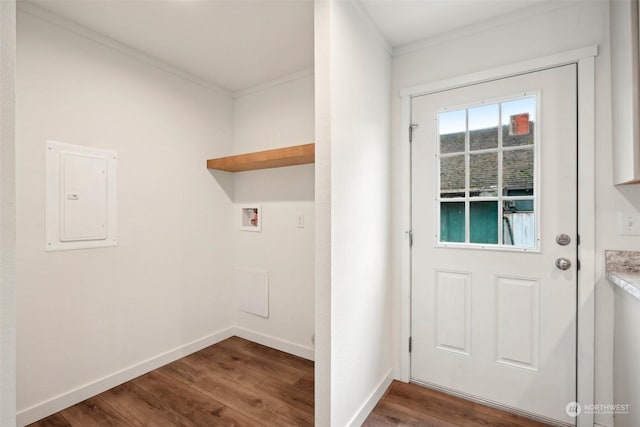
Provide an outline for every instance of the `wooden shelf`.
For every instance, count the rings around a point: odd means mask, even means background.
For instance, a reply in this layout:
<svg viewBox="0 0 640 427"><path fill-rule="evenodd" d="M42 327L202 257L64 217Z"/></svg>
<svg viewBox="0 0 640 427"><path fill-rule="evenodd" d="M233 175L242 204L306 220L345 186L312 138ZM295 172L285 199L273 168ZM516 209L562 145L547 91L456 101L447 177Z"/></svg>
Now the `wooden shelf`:
<svg viewBox="0 0 640 427"><path fill-rule="evenodd" d="M207 160L207 168L231 172L237 172L280 167L305 164L314 163L315 159L315 143L295 146L269 150L225 157L212 159Z"/></svg>

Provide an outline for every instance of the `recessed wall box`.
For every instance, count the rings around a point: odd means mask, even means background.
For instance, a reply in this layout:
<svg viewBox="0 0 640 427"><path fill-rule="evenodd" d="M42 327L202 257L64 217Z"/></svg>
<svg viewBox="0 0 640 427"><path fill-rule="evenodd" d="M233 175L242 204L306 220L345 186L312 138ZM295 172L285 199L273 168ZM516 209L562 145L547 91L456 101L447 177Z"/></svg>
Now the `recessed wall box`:
<svg viewBox="0 0 640 427"><path fill-rule="evenodd" d="M241 218L240 226L241 230L245 231L249 231L260 232L262 227L262 213L261 205L257 204L248 204L246 205L240 205L240 212Z"/></svg>

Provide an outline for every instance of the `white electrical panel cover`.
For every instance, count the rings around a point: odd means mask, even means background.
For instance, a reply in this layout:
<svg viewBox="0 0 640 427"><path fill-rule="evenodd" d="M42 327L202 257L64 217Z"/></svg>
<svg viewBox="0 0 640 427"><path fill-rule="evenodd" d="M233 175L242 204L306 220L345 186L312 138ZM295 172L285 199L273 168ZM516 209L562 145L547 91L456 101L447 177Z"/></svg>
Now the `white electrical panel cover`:
<svg viewBox="0 0 640 427"><path fill-rule="evenodd" d="M88 147L61 143L47 140L46 148L46 250L50 251L113 246L117 244L116 203L116 187L117 157L116 152Z"/></svg>

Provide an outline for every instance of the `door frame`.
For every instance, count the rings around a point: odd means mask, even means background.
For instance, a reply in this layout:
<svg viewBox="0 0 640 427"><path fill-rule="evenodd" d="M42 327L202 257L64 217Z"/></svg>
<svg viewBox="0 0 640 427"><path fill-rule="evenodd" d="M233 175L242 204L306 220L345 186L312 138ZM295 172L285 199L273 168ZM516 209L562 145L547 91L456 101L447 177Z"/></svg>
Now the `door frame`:
<svg viewBox="0 0 640 427"><path fill-rule="evenodd" d="M577 277L577 352L576 399L579 404L590 404L594 402L595 384L595 241L595 167L595 58L598 54L598 46L594 45L484 71L406 88L400 91L401 101L401 170L400 174L401 194L401 230L403 237L401 248L400 329L400 365L399 380L406 382L410 381L410 360L409 343L411 331L411 252L410 245L411 215L411 147L409 141L411 118L411 101L413 97L435 93L571 64L577 64L578 130L578 201L577 205L579 238L578 253L580 268ZM577 418L577 427L594 426L594 414L583 410Z"/></svg>

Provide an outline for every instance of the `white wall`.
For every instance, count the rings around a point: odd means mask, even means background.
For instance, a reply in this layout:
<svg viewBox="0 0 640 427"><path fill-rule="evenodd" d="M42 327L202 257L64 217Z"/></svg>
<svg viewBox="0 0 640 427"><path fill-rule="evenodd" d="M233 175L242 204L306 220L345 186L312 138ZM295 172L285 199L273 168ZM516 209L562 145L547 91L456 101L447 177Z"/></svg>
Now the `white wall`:
<svg viewBox="0 0 640 427"><path fill-rule="evenodd" d="M18 400L19 422L26 422L69 404L113 380L114 385L143 370L230 334L234 319L230 281L232 264L230 223L232 180L214 176L204 167L207 158L225 155L232 150L233 100L179 78L21 11L18 16L17 139L17 272ZM48 139L118 151L118 247L58 252L44 252L44 143Z"/></svg>
<svg viewBox="0 0 640 427"><path fill-rule="evenodd" d="M15 348L16 344L15 337L15 252L16 246L15 237L15 71L16 49L15 1L2 1L0 5L0 425L10 427L15 425L16 385Z"/></svg>
<svg viewBox="0 0 640 427"><path fill-rule="evenodd" d="M240 311L236 311L236 323L239 335L313 360L314 305L314 164L238 173L233 174L233 200L236 204L233 213L232 230L234 242L233 255L233 267L267 270L269 274L269 317L265 318ZM234 153L242 153L314 142L314 77L310 74L299 78L241 96L235 101ZM259 203L262 207L262 229L260 233L240 231L240 205L244 203ZM304 214L304 228L297 228L297 213Z"/></svg>
<svg viewBox="0 0 640 427"><path fill-rule="evenodd" d="M334 3L323 1L314 1L314 28L315 132L315 278L315 330L316 344L314 377L315 415L315 426L330 426L332 414L331 399L331 354L332 350L331 333L332 328L331 307L331 297L332 293L331 282L332 271L331 264L331 138L331 56L331 10Z"/></svg>
<svg viewBox="0 0 640 427"><path fill-rule="evenodd" d="M597 403L613 403L613 290L604 277L604 249L635 250L640 243L640 237L619 236L617 229L617 212L639 213L640 205L640 186L613 187L613 178L611 135L610 62L609 29L609 5L607 1L585 1L544 4L523 12L497 20L490 25L479 25L441 38L416 50L406 49L407 53L396 56L393 62L393 166L395 171L401 170L399 147L401 143L399 92L403 88L492 68L551 54L597 44L600 52L596 60L596 163L595 167L596 197L596 379L595 394ZM400 249L403 242L400 221L400 190L399 173L394 173L394 195L393 282L400 283ZM614 421L610 415L596 415L596 423L612 426Z"/></svg>
<svg viewBox="0 0 640 427"><path fill-rule="evenodd" d="M319 85L328 85L329 95L316 116L317 126L323 131L321 143L330 145L330 170L324 165L316 164L325 173L330 172L330 227L331 231L330 256L330 281L318 282L322 316L330 306L330 403L330 423L335 426L360 425L392 378L390 283L389 277L390 187L389 106L390 56L376 31L356 5L350 2L334 1L315 9L321 13L316 20L316 48L321 50L315 73L321 73ZM328 184L326 177L317 177L317 181ZM324 208L316 215L327 215ZM319 256L327 256L326 249Z"/></svg>

